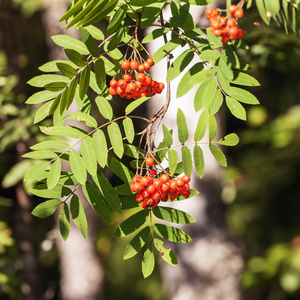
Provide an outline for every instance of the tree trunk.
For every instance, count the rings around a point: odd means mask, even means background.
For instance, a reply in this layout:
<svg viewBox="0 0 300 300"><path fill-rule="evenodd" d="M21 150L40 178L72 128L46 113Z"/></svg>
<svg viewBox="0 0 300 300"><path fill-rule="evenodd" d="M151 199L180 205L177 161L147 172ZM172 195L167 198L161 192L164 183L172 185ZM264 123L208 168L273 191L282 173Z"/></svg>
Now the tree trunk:
<svg viewBox="0 0 300 300"><path fill-rule="evenodd" d="M178 208L189 213L196 219L197 223L179 227L192 236L193 241L189 244L169 245L178 257L179 265L174 267L162 262L161 269L164 286L170 300L194 299L213 300L240 300L239 278L243 267L243 262L240 250L230 235L224 217L224 205L221 198L222 191L220 174L222 170L210 153L208 146L203 146L205 161L205 171L204 178L200 180L196 174L192 175L191 187L200 191L199 195L187 200L173 203L174 207ZM194 110L193 101L196 90L192 90L183 97L176 99L176 90L181 77L171 82L171 104L163 122L169 129L174 129L174 144L180 144L177 137L176 118L178 107L182 109L187 118L188 126L191 130L195 130L199 116ZM204 17L206 7L199 7L193 6L192 13L194 20L199 20L198 25L207 27L207 23ZM157 66L154 66L152 76L158 81L164 81L166 77L166 70L162 70L164 62L160 62ZM154 53L163 43L162 39L158 39L151 46L150 53ZM158 104L149 106L150 113L154 114L162 105L161 100L157 99ZM172 52L175 58L186 49L180 49ZM224 5L224 1L215 1L213 6ZM162 133L158 132L156 136L159 142L162 138ZM167 20L170 12L165 10L164 16ZM193 142L191 131L190 138L186 143ZM220 115L218 115L218 123L220 123Z"/></svg>
<svg viewBox="0 0 300 300"><path fill-rule="evenodd" d="M78 228L71 221L71 232L66 242L59 236L57 239L60 261L61 277L61 289L62 299L67 300L93 300L100 299L103 292L103 288L105 272L104 268L96 252L94 243L95 233L95 227L96 223L99 219L86 201L81 201L86 212L89 228L89 235L86 241L82 236ZM59 34L66 34L78 38L78 31L69 28L65 33L65 23L56 23L62 15L66 12L66 6L62 3L53 3L45 8L43 16L43 20L46 33L46 38L50 51L50 59L65 59L66 57L62 48L53 43L51 36ZM68 113L76 112L77 106L72 104ZM85 199L82 191L76 193L80 200Z"/></svg>

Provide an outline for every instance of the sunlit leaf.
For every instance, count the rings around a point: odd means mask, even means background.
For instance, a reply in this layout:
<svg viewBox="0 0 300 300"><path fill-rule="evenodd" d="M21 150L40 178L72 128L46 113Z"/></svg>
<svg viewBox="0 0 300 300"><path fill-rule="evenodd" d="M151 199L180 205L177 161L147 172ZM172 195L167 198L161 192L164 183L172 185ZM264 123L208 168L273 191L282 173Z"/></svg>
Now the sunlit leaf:
<svg viewBox="0 0 300 300"><path fill-rule="evenodd" d="M142 269L143 277L145 278L149 277L152 273L154 269L155 263L155 259L153 251L153 247L152 243L149 243L144 253L142 263Z"/></svg>
<svg viewBox="0 0 300 300"><path fill-rule="evenodd" d="M98 129L93 135L93 140L94 152L95 150L97 160L99 164L103 169L107 163L108 153L106 138L102 130L100 129Z"/></svg>
<svg viewBox="0 0 300 300"><path fill-rule="evenodd" d="M53 200L48 200L43 202L36 206L32 212L33 215L40 218L45 218L50 216L56 211L57 207L63 204L64 203L60 200L56 199L51 199Z"/></svg>
<svg viewBox="0 0 300 300"><path fill-rule="evenodd" d="M50 190L56 186L57 185L60 178L61 168L61 160L58 158L52 165L50 168L47 180L47 186L49 190Z"/></svg>
<svg viewBox="0 0 300 300"><path fill-rule="evenodd" d="M89 136L84 139L81 144L81 153L84 164L85 167L89 174L93 175L91 176L96 176L97 170L97 160L95 151L93 145L93 139Z"/></svg>
<svg viewBox="0 0 300 300"><path fill-rule="evenodd" d="M196 172L200 178L202 178L204 174L205 167L205 163L204 158L203 151L200 146L196 145L195 144L193 153L194 157L194 163Z"/></svg>
<svg viewBox="0 0 300 300"><path fill-rule="evenodd" d="M218 163L222 166L227 167L227 161L226 157L222 151L221 150L221 149L216 146L211 144L210 146L209 144L209 148L214 157Z"/></svg>
<svg viewBox="0 0 300 300"><path fill-rule="evenodd" d="M221 145L229 146L233 146L237 145L239 141L239 137L234 133L233 133L226 135L224 138L220 139L217 143Z"/></svg>
<svg viewBox="0 0 300 300"><path fill-rule="evenodd" d="M117 123L116 122L112 122L107 128L110 140L114 153L120 158L122 157L124 152L122 135L119 127Z"/></svg>
<svg viewBox="0 0 300 300"><path fill-rule="evenodd" d="M150 234L150 228L151 227L147 226L138 233L136 235L130 242L126 247L123 256L124 260L127 259L128 259L136 255L142 248L145 244Z"/></svg>
<svg viewBox="0 0 300 300"><path fill-rule="evenodd" d="M190 149L186 146L181 147L182 161L183 169L184 173L190 176L191 176L192 172L192 157Z"/></svg>
<svg viewBox="0 0 300 300"><path fill-rule="evenodd" d="M174 208L166 207L162 207L158 206L157 208L153 210L153 212L156 217L165 221L181 224L187 224L196 222L196 220L187 213L183 211Z"/></svg>
<svg viewBox="0 0 300 300"><path fill-rule="evenodd" d="M192 240L188 234L187 234L183 231L175 227L167 225L161 224L154 224L153 227L154 231L161 237L170 241L177 243L187 243L192 241Z"/></svg>
<svg viewBox="0 0 300 300"><path fill-rule="evenodd" d="M178 157L178 155L176 151L172 149L168 149L168 153L169 167L169 172L172 176L175 173L177 165Z"/></svg>
<svg viewBox="0 0 300 300"><path fill-rule="evenodd" d="M62 238L66 241L69 235L70 230L70 226L69 211L68 207L66 203L65 202L60 211L59 218L59 227Z"/></svg>
<svg viewBox="0 0 300 300"><path fill-rule="evenodd" d="M117 237L123 237L132 233L141 227L146 221L149 216L149 211L145 209L144 209L140 211L139 211L131 216L120 224L117 228L114 235Z"/></svg>
<svg viewBox="0 0 300 300"><path fill-rule="evenodd" d="M97 105L98 109L101 114L105 119L112 120L113 116L113 111L111 105L107 99L101 96L97 96L99 97L96 97L95 101Z"/></svg>
<svg viewBox="0 0 300 300"><path fill-rule="evenodd" d="M78 196L74 194L71 199L70 204L70 208L72 217L75 224L79 229L84 238L87 239L87 235L88 227L86 216L82 205L80 201L79 200Z"/></svg>
<svg viewBox="0 0 300 300"><path fill-rule="evenodd" d="M178 107L177 115L177 119L178 135L180 143L184 144L187 141L188 137L188 129L185 116L181 109L179 108Z"/></svg>
<svg viewBox="0 0 300 300"><path fill-rule="evenodd" d="M163 246L164 244L164 242L159 239L155 238L154 237L153 242L155 247L161 254L161 256L165 261L171 265L176 266L178 265L178 262L176 256L172 250L171 249L167 249Z"/></svg>
<svg viewBox="0 0 300 300"><path fill-rule="evenodd" d="M76 150L72 149L70 152L70 166L76 178L80 184L84 185L86 181L87 177L87 175L84 163L82 158Z"/></svg>
<svg viewBox="0 0 300 300"><path fill-rule="evenodd" d="M127 117L125 119L124 117L123 123L124 131L127 139L129 143L132 143L134 139L135 133L134 126L131 118Z"/></svg>
<svg viewBox="0 0 300 300"><path fill-rule="evenodd" d="M194 141L197 142L203 139L204 136L206 131L209 119L209 113L207 109L201 113L201 114L198 120L197 126L194 135Z"/></svg>

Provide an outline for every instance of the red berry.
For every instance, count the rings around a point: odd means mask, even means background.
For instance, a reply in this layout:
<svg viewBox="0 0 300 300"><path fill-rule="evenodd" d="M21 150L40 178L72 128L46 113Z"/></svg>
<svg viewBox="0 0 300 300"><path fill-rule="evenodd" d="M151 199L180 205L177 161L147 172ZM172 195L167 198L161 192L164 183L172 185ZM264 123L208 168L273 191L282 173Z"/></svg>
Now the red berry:
<svg viewBox="0 0 300 300"><path fill-rule="evenodd" d="M128 60L124 60L121 65L121 68L124 70L128 70L130 67L130 62Z"/></svg>
<svg viewBox="0 0 300 300"><path fill-rule="evenodd" d="M238 39L242 39L244 36L244 32L241 28L240 30L239 28L238 33L237 35Z"/></svg>
<svg viewBox="0 0 300 300"><path fill-rule="evenodd" d="M139 66L139 64L136 60L132 60L130 63L130 68L133 70L137 70Z"/></svg>
<svg viewBox="0 0 300 300"><path fill-rule="evenodd" d="M148 166L152 166L154 163L154 159L151 157L147 157L145 160L145 162Z"/></svg>
<svg viewBox="0 0 300 300"><path fill-rule="evenodd" d="M162 183L161 190L164 194L165 193L169 190L169 184L168 186L165 182L163 185Z"/></svg>
<svg viewBox="0 0 300 300"><path fill-rule="evenodd" d="M229 41L230 40L228 36L224 36L221 41L222 41L223 44L227 44Z"/></svg>
<svg viewBox="0 0 300 300"><path fill-rule="evenodd" d="M150 173L152 176L156 176L157 172L155 169L151 169L150 172Z"/></svg>
<svg viewBox="0 0 300 300"><path fill-rule="evenodd" d="M137 202L141 202L145 199L144 198L141 193L137 193L139 194L136 194L136 200Z"/></svg>
<svg viewBox="0 0 300 300"><path fill-rule="evenodd" d="M143 190L142 193L142 195L144 199L148 199L150 197L150 193L146 190Z"/></svg>

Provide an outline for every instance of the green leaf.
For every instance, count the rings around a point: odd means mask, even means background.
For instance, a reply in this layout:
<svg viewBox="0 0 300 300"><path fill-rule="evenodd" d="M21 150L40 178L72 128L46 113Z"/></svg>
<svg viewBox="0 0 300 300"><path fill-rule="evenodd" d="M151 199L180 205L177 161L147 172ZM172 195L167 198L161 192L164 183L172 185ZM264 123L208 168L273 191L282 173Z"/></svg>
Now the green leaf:
<svg viewBox="0 0 300 300"><path fill-rule="evenodd" d="M99 49L97 44L94 39L88 31L83 27L79 27L79 33L80 35L82 40L86 46L89 51L90 54L94 57L98 57L100 54L100 49Z"/></svg>
<svg viewBox="0 0 300 300"><path fill-rule="evenodd" d="M170 241L177 243L187 243L192 241L192 240L188 234L187 234L183 231L175 227L167 225L161 224L154 224L153 227L154 231L161 237Z"/></svg>
<svg viewBox="0 0 300 300"><path fill-rule="evenodd" d="M80 77L79 90L79 95L82 100L86 94L89 87L90 77L90 73L91 71L89 66L86 66L83 70Z"/></svg>
<svg viewBox="0 0 300 300"><path fill-rule="evenodd" d="M153 239L153 240L155 248L160 252L162 257L165 261L171 265L176 266L178 265L178 262L176 256L172 250L171 249L167 249L163 246L164 242L156 238Z"/></svg>
<svg viewBox="0 0 300 300"><path fill-rule="evenodd" d="M75 3L76 2L72 2L74 3L60 19L59 22L66 20L72 16L78 13L83 7L86 2L86 0L80 0Z"/></svg>
<svg viewBox="0 0 300 300"><path fill-rule="evenodd" d="M52 39L57 45L62 47L65 48L74 50L83 55L88 55L89 53L88 49L87 48L84 43L70 36L61 34L63 35L56 35L51 37Z"/></svg>
<svg viewBox="0 0 300 300"><path fill-rule="evenodd" d="M172 176L175 173L177 165L178 160L178 156L176 151L172 149L168 149L168 153L169 167L169 172Z"/></svg>
<svg viewBox="0 0 300 300"><path fill-rule="evenodd" d="M33 215L40 218L45 218L50 216L54 213L58 206L62 205L64 203L60 200L56 199L51 199L53 200L48 200L36 206L32 212Z"/></svg>
<svg viewBox="0 0 300 300"><path fill-rule="evenodd" d="M103 97L99 96L97 97L96 97L95 101L97 105L99 111L105 119L112 120L113 116L113 111L111 105L107 99Z"/></svg>
<svg viewBox="0 0 300 300"><path fill-rule="evenodd" d="M76 112L67 116L65 119L69 119L78 121L79 122L84 122L87 126L91 127L95 127L95 129L98 125L96 120L91 116L85 113L80 112Z"/></svg>
<svg viewBox="0 0 300 300"><path fill-rule="evenodd" d="M236 100L232 98L228 97L226 97L226 104L229 109L233 115L237 118L242 120L246 120L246 112L243 106Z"/></svg>
<svg viewBox="0 0 300 300"><path fill-rule="evenodd" d="M122 40L124 40L127 34L128 30L128 26L124 27L121 27L112 38L110 42L108 44L107 49L110 51L116 48L120 44Z"/></svg>
<svg viewBox="0 0 300 300"><path fill-rule="evenodd" d="M217 71L217 67L212 67L208 69L204 69L197 73L191 77L190 82L192 84L199 84L204 82L210 79L216 75Z"/></svg>
<svg viewBox="0 0 300 300"><path fill-rule="evenodd" d="M58 109L59 103L60 105L61 98L65 91L64 92L60 94L56 97L52 103L52 105L51 105L49 110L48 113L49 116L57 111L58 113L57 107ZM55 122L55 115L54 113L53 120L54 125L56 125Z"/></svg>
<svg viewBox="0 0 300 300"><path fill-rule="evenodd" d="M134 194L130 194L132 195L127 195L123 197L120 198L120 199L122 203L122 208L123 210L127 210L132 208L136 208L139 207L139 203L136 200L136 195Z"/></svg>
<svg viewBox="0 0 300 300"><path fill-rule="evenodd" d="M126 247L123 255L123 259L125 260L130 258L136 255L142 248L145 244L150 234L150 227L148 226L144 228L138 233L136 235L130 242Z"/></svg>
<svg viewBox="0 0 300 300"><path fill-rule="evenodd" d="M128 183L124 183L124 184L119 185L115 187L115 189L118 195L121 196L125 196L132 195L132 191L130 189L130 185ZM139 205L135 206L138 207L138 206ZM123 207L122 207L123 209L125 208Z"/></svg>
<svg viewBox="0 0 300 300"><path fill-rule="evenodd" d="M182 27L183 22L185 22L187 18L189 13L190 6L188 3L186 4L178 7L180 8L175 12L175 9L172 14L173 15L171 19L170 20L170 27Z"/></svg>
<svg viewBox="0 0 300 300"><path fill-rule="evenodd" d="M39 150L56 149L63 149L68 148L70 147L68 143L64 141L54 140L47 140L49 141L44 141L36 144L30 147L30 149L35 150Z"/></svg>
<svg viewBox="0 0 300 300"><path fill-rule="evenodd" d="M84 185L86 181L87 177L87 175L84 163L82 158L76 150L72 149L71 149L70 153L70 157L69 162L70 162L70 166L75 177L78 181L80 184Z"/></svg>
<svg viewBox="0 0 300 300"><path fill-rule="evenodd" d="M217 92L216 93L214 97L208 106L209 111L211 115L215 115L218 112L222 105L223 101L223 95L220 89L219 89L215 91Z"/></svg>
<svg viewBox="0 0 300 300"><path fill-rule="evenodd" d="M93 137L93 141L94 151L95 151L97 160L99 164L103 169L107 163L108 153L107 147L106 138L102 130L100 129L99 129L94 133Z"/></svg>
<svg viewBox="0 0 300 300"><path fill-rule="evenodd" d="M192 5L207 5L213 2L213 0L183 0L183 2L188 2Z"/></svg>
<svg viewBox="0 0 300 300"><path fill-rule="evenodd" d="M190 176L191 176L192 172L192 157L190 149L186 146L181 147L182 159L183 169L184 173Z"/></svg>
<svg viewBox="0 0 300 300"><path fill-rule="evenodd" d="M34 119L34 124L36 124L40 122L45 119L48 115L51 107L54 101L55 100L52 100L44 104L36 111Z"/></svg>
<svg viewBox="0 0 300 300"><path fill-rule="evenodd" d="M211 48L215 48L222 47L223 45L221 41L221 38L219 37L214 36L210 29L207 29L206 33L207 33L209 44L210 42Z"/></svg>
<svg viewBox="0 0 300 300"><path fill-rule="evenodd" d="M268 25L269 25L269 18L267 16L266 10L264 5L264 1L262 0L256 0L256 5L260 15L264 22Z"/></svg>
<svg viewBox="0 0 300 300"><path fill-rule="evenodd" d="M143 277L145 278L149 277L152 273L154 269L155 263L155 259L153 251L153 247L152 243L149 243L144 253L142 261L142 269Z"/></svg>
<svg viewBox="0 0 300 300"><path fill-rule="evenodd" d="M209 112L206 108L201 114L198 120L197 126L194 135L194 141L197 142L203 139L206 131L209 119Z"/></svg>
<svg viewBox="0 0 300 300"><path fill-rule="evenodd" d="M187 224L196 222L196 220L191 216L187 213L183 211L174 208L166 207L162 207L158 206L157 208L153 210L153 212L156 217L165 221L171 222L179 224Z"/></svg>
<svg viewBox="0 0 300 300"><path fill-rule="evenodd" d="M99 192L90 182L86 182L86 184L82 188L85 196L94 210L98 213L101 218L107 222L111 222L111 217L109 208L107 204Z"/></svg>
<svg viewBox="0 0 300 300"><path fill-rule="evenodd" d="M61 167L61 160L58 158L52 165L50 168L47 180L47 186L49 190L53 189L58 183L59 179L60 179Z"/></svg>
<svg viewBox="0 0 300 300"><path fill-rule="evenodd" d="M50 91L62 91L65 87L66 89L67 83L63 82L52 82L54 83L50 83L45 85L45 89L49 90Z"/></svg>
<svg viewBox="0 0 300 300"><path fill-rule="evenodd" d="M50 191L48 189L46 185L47 184L39 184L29 190L30 193L39 197L46 198L61 198L68 195L72 192L69 188L63 186L57 185Z"/></svg>
<svg viewBox="0 0 300 300"><path fill-rule="evenodd" d="M141 18L141 29L146 28L152 24L157 18L162 10L165 4L164 2L159 2L155 3L151 3L144 7L143 12Z"/></svg>
<svg viewBox="0 0 300 300"><path fill-rule="evenodd" d="M73 63L79 67L83 67L87 66L89 62L88 61L86 58L77 51L73 49L65 49L64 51L66 55Z"/></svg>
<svg viewBox="0 0 300 300"><path fill-rule="evenodd" d="M130 114L130 113L143 103L151 98L153 96L145 96L143 97L142 97L132 102L126 107L125 112L126 115Z"/></svg>
<svg viewBox="0 0 300 300"><path fill-rule="evenodd" d="M167 53L169 53L175 49L179 46L180 46L182 41L181 38L177 38L177 37L172 39L162 46L156 51L152 57L155 64L156 64L160 61L165 57L166 57Z"/></svg>
<svg viewBox="0 0 300 300"><path fill-rule="evenodd" d="M219 69L218 73L217 74L218 81L221 86L221 87L226 93L230 93L230 82L229 80L225 75L222 70L223 69Z"/></svg>
<svg viewBox="0 0 300 300"><path fill-rule="evenodd" d="M234 71L233 74L234 74L234 78L230 81L233 83L237 85L250 86L260 86L259 82L253 77L245 73Z"/></svg>
<svg viewBox="0 0 300 300"><path fill-rule="evenodd" d="M78 73L77 69L76 69L68 64L66 63L57 63L57 66L60 72L64 75L70 78L72 78L78 74Z"/></svg>
<svg viewBox="0 0 300 300"><path fill-rule="evenodd" d="M106 75L105 64L102 58L99 58L99 59L95 61L94 66L95 76L97 84L101 91L103 91L106 86Z"/></svg>
<svg viewBox="0 0 300 300"><path fill-rule="evenodd" d="M128 6L127 4L123 4L125 5L121 5L112 17L107 28L107 34L105 35L109 36L116 30L124 19L124 17L126 14Z"/></svg>
<svg viewBox="0 0 300 300"><path fill-rule="evenodd" d="M69 211L68 207L66 203L65 202L60 211L59 218L59 227L62 238L66 241L69 235L70 230L70 226Z"/></svg>
<svg viewBox="0 0 300 300"><path fill-rule="evenodd" d="M100 170L98 170L97 175L98 176L93 177L93 180L99 189L103 196L103 197L111 208L117 212L121 212L122 209L120 200L118 195L115 189L114 189L109 181Z"/></svg>
<svg viewBox="0 0 300 300"><path fill-rule="evenodd" d="M212 142L214 139L216 135L217 131L217 123L215 117L213 115L209 115L209 142Z"/></svg>
<svg viewBox="0 0 300 300"><path fill-rule="evenodd" d="M44 87L48 84L55 82L63 82L67 83L69 82L69 78L66 77L61 75L51 74L44 74L46 75L41 75L34 77L27 82L30 85L36 87Z"/></svg>
<svg viewBox="0 0 300 300"><path fill-rule="evenodd" d="M204 174L205 168L205 164L203 151L200 146L196 145L195 144L193 153L194 157L194 163L196 172L200 178L202 178Z"/></svg>
<svg viewBox="0 0 300 300"><path fill-rule="evenodd" d="M227 167L227 161L226 157L222 151L221 150L221 149L214 145L210 144L209 147L210 150L212 154L216 160L221 166L226 167Z"/></svg>
<svg viewBox="0 0 300 300"><path fill-rule="evenodd" d="M153 40L158 38L164 35L165 34L166 34L171 30L168 28L159 28L157 29L156 29L152 31L145 37L144 38L142 41L143 44L153 41Z"/></svg>
<svg viewBox="0 0 300 300"><path fill-rule="evenodd" d="M177 119L178 135L180 143L184 144L187 141L189 133L188 134L188 129L185 116L181 109L179 108L178 107L177 115Z"/></svg>
<svg viewBox="0 0 300 300"><path fill-rule="evenodd" d="M49 100L53 99L60 93L56 91L56 92L45 90L43 91L41 91L34 94L30 97L29 97L25 103L28 104L37 104L48 101Z"/></svg>
<svg viewBox="0 0 300 300"><path fill-rule="evenodd" d="M110 156L108 160L108 166L110 170L127 184L128 187L130 185L132 180L133 174L128 168L117 159L111 156Z"/></svg>
<svg viewBox="0 0 300 300"><path fill-rule="evenodd" d="M44 170L48 167L49 163L50 162L39 162L31 167L26 173L24 178L24 182L29 180L36 179L39 175L43 173Z"/></svg>
<svg viewBox="0 0 300 300"><path fill-rule="evenodd" d="M108 134L114 153L120 158L122 158L124 151L122 135L119 127L117 123L116 122L112 122L107 128L108 132Z"/></svg>
<svg viewBox="0 0 300 300"><path fill-rule="evenodd" d="M84 138L86 134L80 130L76 128L69 126L58 126L48 127L40 126L41 132L42 132L47 135L61 136L65 137L65 136L73 138Z"/></svg>
<svg viewBox="0 0 300 300"><path fill-rule="evenodd" d="M58 157L56 156L58 155L54 152L50 150L35 150L37 151L32 151L25 154L21 157L27 158L40 159L50 159Z"/></svg>
<svg viewBox="0 0 300 300"><path fill-rule="evenodd" d="M192 50L188 49L176 58L174 62L173 62L168 70L167 75L166 81L169 82L173 80L182 73L192 60L194 56L194 52Z"/></svg>
<svg viewBox="0 0 300 300"><path fill-rule="evenodd" d="M79 200L78 196L74 194L71 199L70 204L70 208L72 217L75 224L79 229L84 238L87 239L87 235L88 227L86 216L82 205L80 201Z"/></svg>
<svg viewBox="0 0 300 300"><path fill-rule="evenodd" d="M210 49L208 50L204 50L204 51L200 53L199 58L204 61L213 62L220 58L220 52L216 50L212 50Z"/></svg>
<svg viewBox="0 0 300 300"><path fill-rule="evenodd" d="M177 90L176 96L177 98L181 97L190 91L194 85L190 83L190 80L193 75L199 72L203 69L203 63L201 63L199 62L192 66L184 75L178 85Z"/></svg>
<svg viewBox="0 0 300 300"><path fill-rule="evenodd" d="M237 100L243 103L254 105L259 104L259 102L255 96L251 93L243 89L234 87L231 87L230 90L230 95L232 98Z"/></svg>
<svg viewBox="0 0 300 300"><path fill-rule="evenodd" d="M225 55L222 55L220 59L220 69L226 77L227 79L231 80L233 79L233 75L232 66L229 66L227 59Z"/></svg>
<svg viewBox="0 0 300 300"><path fill-rule="evenodd" d="M220 139L217 143L221 145L230 146L235 146L237 145L239 141L239 137L234 133L233 133L226 135L224 138Z"/></svg>
<svg viewBox="0 0 300 300"><path fill-rule="evenodd" d="M129 143L132 143L134 139L135 135L135 132L133 123L131 118L127 117L123 120L123 125L125 134L127 139Z"/></svg>
<svg viewBox="0 0 300 300"><path fill-rule="evenodd" d="M119 237L123 237L128 235L132 233L138 229L145 223L149 216L149 211L146 209L144 209L134 214L120 224L117 228L115 232L114 236Z"/></svg>
<svg viewBox="0 0 300 300"><path fill-rule="evenodd" d="M173 140L172 135L165 125L163 123L162 127L163 131L163 140L166 146L167 147L171 147L172 143L173 145Z"/></svg>
<svg viewBox="0 0 300 300"><path fill-rule="evenodd" d="M211 79L201 84L197 91L195 95L194 102L194 107L196 112L207 107L215 96L217 89L217 83L215 78L211 78Z"/></svg>
<svg viewBox="0 0 300 300"><path fill-rule="evenodd" d="M93 139L89 136L82 141L81 146L81 153L84 164L85 167L89 174L93 175L91 176L96 176L97 172L97 161L96 154L94 150L93 143Z"/></svg>

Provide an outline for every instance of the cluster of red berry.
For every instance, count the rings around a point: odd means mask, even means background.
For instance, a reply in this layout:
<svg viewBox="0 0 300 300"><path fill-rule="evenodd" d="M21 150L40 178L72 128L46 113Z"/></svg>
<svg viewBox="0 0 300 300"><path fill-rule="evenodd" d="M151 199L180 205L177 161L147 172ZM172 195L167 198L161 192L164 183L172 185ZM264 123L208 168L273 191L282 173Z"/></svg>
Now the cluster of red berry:
<svg viewBox="0 0 300 300"><path fill-rule="evenodd" d="M132 99L137 99L141 97L151 95L160 94L164 88L164 84L163 83L152 80L152 78L143 72L150 69L153 64L153 58L148 58L144 64L140 64L135 60L124 60L121 65L121 67L125 72L122 78L118 80L114 79L110 80L109 95L118 95L123 98ZM131 68L131 73L127 72ZM135 74L135 79L133 75L133 74Z"/></svg>
<svg viewBox="0 0 300 300"><path fill-rule="evenodd" d="M157 173L155 169L151 169L149 173L153 176L140 176L136 175L132 178L132 182L130 186L131 191L136 193L136 199L141 205L144 209L149 208L156 208L160 201L166 202L168 199L173 200L181 195L187 198L190 194L190 184L189 186L190 179L190 175L185 175L180 178L170 179L169 175L165 174L160 175L159 177L155 177ZM147 166L152 166L154 162L153 158L149 157L145 159Z"/></svg>
<svg viewBox="0 0 300 300"><path fill-rule="evenodd" d="M231 40L241 39L244 37L244 33L242 29L238 28L238 24L237 20L243 17L243 10L236 5L232 5L228 8L231 18L220 16L216 8L210 8L206 10L206 15L210 23L211 28L210 29L215 36L222 36L222 43L227 44Z"/></svg>

